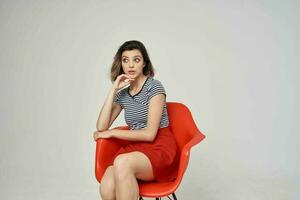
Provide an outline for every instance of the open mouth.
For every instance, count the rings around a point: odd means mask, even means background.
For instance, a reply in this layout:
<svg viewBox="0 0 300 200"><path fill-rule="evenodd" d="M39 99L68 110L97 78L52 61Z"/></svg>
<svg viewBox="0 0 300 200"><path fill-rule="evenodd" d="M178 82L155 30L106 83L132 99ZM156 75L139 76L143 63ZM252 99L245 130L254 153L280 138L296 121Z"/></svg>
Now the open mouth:
<svg viewBox="0 0 300 200"><path fill-rule="evenodd" d="M135 74L135 71L129 71L127 72L131 75Z"/></svg>

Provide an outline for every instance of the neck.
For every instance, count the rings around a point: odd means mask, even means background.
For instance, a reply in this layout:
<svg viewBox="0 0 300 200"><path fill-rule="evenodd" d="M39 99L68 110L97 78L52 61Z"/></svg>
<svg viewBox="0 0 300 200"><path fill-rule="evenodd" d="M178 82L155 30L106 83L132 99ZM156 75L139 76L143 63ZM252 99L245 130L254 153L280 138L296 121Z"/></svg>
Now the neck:
<svg viewBox="0 0 300 200"><path fill-rule="evenodd" d="M143 75L141 76L140 76L136 78L135 79L130 85L130 89L134 91L135 90L137 90L142 87L142 86L147 78L147 76Z"/></svg>

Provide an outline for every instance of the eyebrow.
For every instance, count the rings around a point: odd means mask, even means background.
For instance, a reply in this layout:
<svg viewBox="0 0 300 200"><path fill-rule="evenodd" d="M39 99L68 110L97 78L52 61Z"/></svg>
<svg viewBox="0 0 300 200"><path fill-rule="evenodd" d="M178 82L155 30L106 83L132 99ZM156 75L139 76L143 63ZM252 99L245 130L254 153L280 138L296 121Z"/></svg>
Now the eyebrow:
<svg viewBox="0 0 300 200"><path fill-rule="evenodd" d="M134 55L136 56L132 56L135 57L142 57L139 55ZM122 56L122 59L124 57L128 58L128 56Z"/></svg>

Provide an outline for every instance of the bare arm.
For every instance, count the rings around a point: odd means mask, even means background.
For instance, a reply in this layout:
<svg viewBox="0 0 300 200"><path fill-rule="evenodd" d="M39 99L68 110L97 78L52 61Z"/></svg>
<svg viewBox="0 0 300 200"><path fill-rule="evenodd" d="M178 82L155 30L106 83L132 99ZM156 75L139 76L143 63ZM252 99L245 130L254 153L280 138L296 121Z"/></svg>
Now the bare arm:
<svg viewBox="0 0 300 200"><path fill-rule="evenodd" d="M113 102L114 98L116 94L117 90L113 87L109 92L109 93L105 101L99 114L99 116L97 122L96 127L98 131L103 131L108 129L119 114L120 113L122 109L121 106L116 103Z"/></svg>
<svg viewBox="0 0 300 200"><path fill-rule="evenodd" d="M111 116L109 126L110 128L112 124L118 116L122 110L122 108L119 104L115 103L113 103L112 113Z"/></svg>
<svg viewBox="0 0 300 200"><path fill-rule="evenodd" d="M143 129L137 130L116 130L114 129L104 133L100 133L99 132L98 137L102 138L106 138L113 137L125 140L134 141L140 141L151 142L155 139L160 123L164 106L165 99L165 95L161 94L158 94L150 99L149 106L148 116L147 127Z"/></svg>
<svg viewBox="0 0 300 200"><path fill-rule="evenodd" d="M116 103L114 103L114 99L116 94L119 89L123 88L130 83L133 79L130 79L127 75L123 74L119 76L118 76L111 89L103 105L97 120L96 127L97 131L104 131L108 129L116 118L120 113L122 109L120 105Z"/></svg>

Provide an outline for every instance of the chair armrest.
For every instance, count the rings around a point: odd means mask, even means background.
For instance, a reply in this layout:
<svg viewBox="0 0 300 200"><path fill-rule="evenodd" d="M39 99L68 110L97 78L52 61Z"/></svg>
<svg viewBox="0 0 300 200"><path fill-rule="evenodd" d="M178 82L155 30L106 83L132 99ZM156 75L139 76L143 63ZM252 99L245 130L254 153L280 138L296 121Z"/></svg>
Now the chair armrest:
<svg viewBox="0 0 300 200"><path fill-rule="evenodd" d="M116 139L117 138L112 138L108 139L98 139L96 142L95 162L95 171L96 179L98 180L99 184L105 171L108 166L113 162L114 156L120 148L128 143L128 141ZM128 126L119 126L121 127L116 127L112 129L128 130Z"/></svg>
<svg viewBox="0 0 300 200"><path fill-rule="evenodd" d="M197 144L205 138L205 135L204 135L199 131L198 130L199 134L198 133L185 145L184 146L181 152L180 158L177 179L179 180L175 180L181 182L182 179L188 165L190 154L191 148Z"/></svg>

